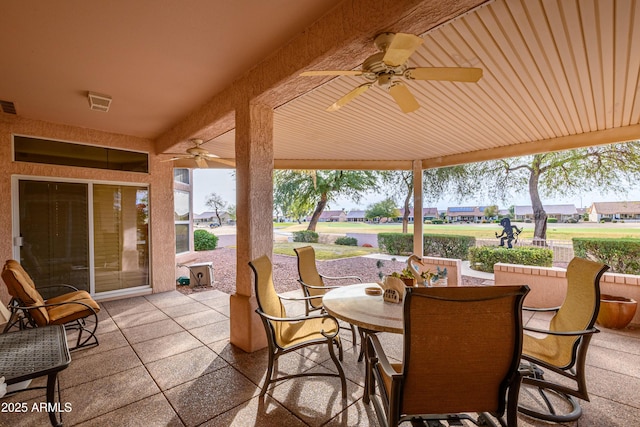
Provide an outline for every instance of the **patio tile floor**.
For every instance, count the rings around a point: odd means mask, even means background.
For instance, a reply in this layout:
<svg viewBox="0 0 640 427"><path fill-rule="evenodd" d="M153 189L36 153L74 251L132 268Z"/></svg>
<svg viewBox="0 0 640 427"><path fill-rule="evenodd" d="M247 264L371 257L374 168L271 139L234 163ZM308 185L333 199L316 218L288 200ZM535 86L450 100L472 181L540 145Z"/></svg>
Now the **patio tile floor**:
<svg viewBox="0 0 640 427"><path fill-rule="evenodd" d="M71 366L60 374L61 402L71 404L71 410L63 415L65 426L276 426L378 426L373 407L362 403L364 363L357 363L357 349L351 344L351 333L347 330L341 333L345 348L343 365L347 379L347 401L340 399L339 382L336 378L314 377L288 380L271 387L264 399L258 398L268 359L265 349L249 354L229 344L229 295L214 290L188 295L174 292L102 303L98 333L101 346L73 352ZM579 421L579 426L635 426L640 416L640 328L621 331L605 330L593 338L588 359L588 379L592 401L582 403L584 414ZM324 351L309 348L281 357L278 368L282 372L292 373L306 370L335 371L335 367ZM0 426L49 426L48 414L31 410L25 413L0 413ZM26 402L29 408L44 401L44 391L33 391L6 398L0 402ZM401 357L401 336L380 333L381 340L393 360ZM545 426L550 425L519 416L519 426ZM537 313L529 322L541 326L546 320ZM302 312L301 307L287 304L291 312Z"/></svg>

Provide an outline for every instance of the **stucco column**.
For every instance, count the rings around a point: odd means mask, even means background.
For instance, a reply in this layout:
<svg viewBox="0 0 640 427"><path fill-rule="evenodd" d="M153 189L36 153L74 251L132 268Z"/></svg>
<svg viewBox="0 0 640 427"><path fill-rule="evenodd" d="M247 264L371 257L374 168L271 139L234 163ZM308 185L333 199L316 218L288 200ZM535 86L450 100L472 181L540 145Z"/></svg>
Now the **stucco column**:
<svg viewBox="0 0 640 427"><path fill-rule="evenodd" d="M413 253L423 258L424 251L423 232L423 225L424 221L423 216L423 177L422 162L419 160L413 160L413 172L414 210L414 228Z"/></svg>
<svg viewBox="0 0 640 427"><path fill-rule="evenodd" d="M236 157L237 203L237 264L236 293L230 297L230 342L249 353L267 346L266 335L261 321L255 311L257 305L253 289L253 274L247 262L262 255L271 256L273 248L273 113L271 108L246 101L238 105L236 112L236 141L235 145Z"/></svg>

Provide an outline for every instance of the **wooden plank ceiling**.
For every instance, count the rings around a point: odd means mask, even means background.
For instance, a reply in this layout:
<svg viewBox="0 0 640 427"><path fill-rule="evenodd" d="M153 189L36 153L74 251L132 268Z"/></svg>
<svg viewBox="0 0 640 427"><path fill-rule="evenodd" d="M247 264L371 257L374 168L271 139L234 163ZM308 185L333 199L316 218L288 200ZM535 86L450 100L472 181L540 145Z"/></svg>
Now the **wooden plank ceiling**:
<svg viewBox="0 0 640 427"><path fill-rule="evenodd" d="M478 83L408 81L407 85L422 107L413 113L403 114L384 89L374 87L338 111L327 113L326 108L352 89L366 81L360 77L299 77L319 81L316 89L278 108L275 114L274 145L276 167L287 168L410 168L410 160L422 160L425 168L545 151L640 139L640 6L636 0L497 0L423 35L424 42L411 58L408 65L419 67L480 67L485 72ZM232 131L207 143L206 147L223 158L233 158L234 135Z"/></svg>

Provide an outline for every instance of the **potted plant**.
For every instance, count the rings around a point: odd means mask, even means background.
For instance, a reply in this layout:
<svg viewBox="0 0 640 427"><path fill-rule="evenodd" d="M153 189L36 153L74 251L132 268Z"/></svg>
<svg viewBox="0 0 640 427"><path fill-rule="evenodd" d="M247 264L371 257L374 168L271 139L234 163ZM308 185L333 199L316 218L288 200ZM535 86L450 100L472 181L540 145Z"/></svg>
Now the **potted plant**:
<svg viewBox="0 0 640 427"><path fill-rule="evenodd" d="M411 287L415 286L416 282L416 278L413 272L413 271L406 267L399 273L397 272L393 272L390 276L398 278L400 279L404 282L405 286L409 286Z"/></svg>

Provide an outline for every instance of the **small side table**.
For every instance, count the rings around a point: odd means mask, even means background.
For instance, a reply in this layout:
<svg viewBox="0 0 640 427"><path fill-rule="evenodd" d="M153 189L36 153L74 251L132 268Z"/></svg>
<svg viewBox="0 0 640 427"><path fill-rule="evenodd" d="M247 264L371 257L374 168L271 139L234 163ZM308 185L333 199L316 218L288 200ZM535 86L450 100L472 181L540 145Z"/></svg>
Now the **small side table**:
<svg viewBox="0 0 640 427"><path fill-rule="evenodd" d="M61 409L59 388L58 386L58 405L55 405L55 392L58 373L67 368L70 363L71 359L66 339L66 333L63 325L54 325L0 334L0 376L5 376L5 382L9 385L47 375L46 398L50 421L53 426L62 426L62 418L56 417L56 409Z"/></svg>

